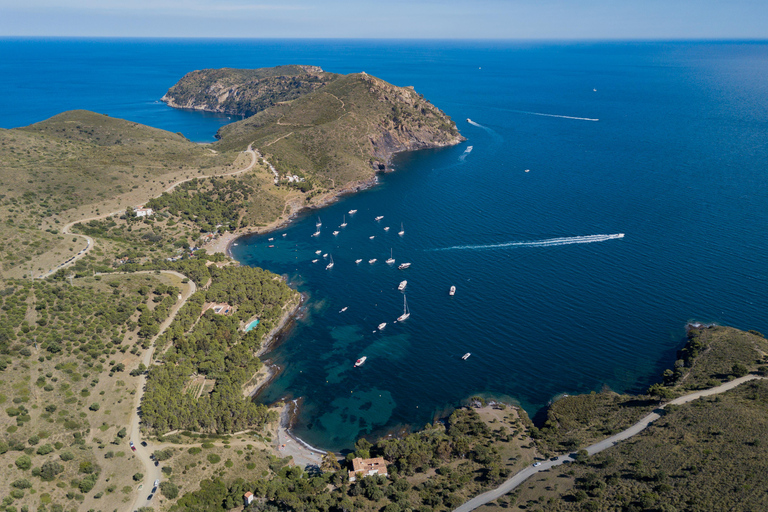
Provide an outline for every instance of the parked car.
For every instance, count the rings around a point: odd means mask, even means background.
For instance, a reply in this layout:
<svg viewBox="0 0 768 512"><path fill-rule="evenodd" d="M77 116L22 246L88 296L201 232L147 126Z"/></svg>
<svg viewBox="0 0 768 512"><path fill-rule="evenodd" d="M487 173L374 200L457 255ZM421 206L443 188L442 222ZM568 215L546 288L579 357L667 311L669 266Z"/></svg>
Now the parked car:
<svg viewBox="0 0 768 512"><path fill-rule="evenodd" d="M541 462L535 462L533 465L533 467L536 467L541 465Z"/></svg>
<svg viewBox="0 0 768 512"><path fill-rule="evenodd" d="M155 488L159 486L160 480L158 479L157 478L154 482L154 486Z"/></svg>
<svg viewBox="0 0 768 512"><path fill-rule="evenodd" d="M133 450L131 451L136 451L136 448L133 442L131 440L129 443L130 447Z"/></svg>

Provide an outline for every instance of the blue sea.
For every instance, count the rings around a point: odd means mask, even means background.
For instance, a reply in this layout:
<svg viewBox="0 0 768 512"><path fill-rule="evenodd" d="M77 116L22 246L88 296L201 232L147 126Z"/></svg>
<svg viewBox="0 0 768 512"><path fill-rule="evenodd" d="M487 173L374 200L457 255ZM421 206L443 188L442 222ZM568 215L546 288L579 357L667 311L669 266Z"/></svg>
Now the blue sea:
<svg viewBox="0 0 768 512"><path fill-rule="evenodd" d="M7 128L30 124L67 109L85 108L184 134L194 141L211 141L216 130L231 118L170 109L157 101L185 72L210 67L259 67L290 63L313 64L338 73L365 71L397 85L412 86L453 118L467 141L455 147L398 155L376 186L305 215L277 234L241 238L232 251L240 262L275 270L308 296L305 314L280 344L265 356L284 369L258 400L301 399L295 433L310 444L329 449L349 448L357 438L422 427L474 394L518 402L533 416L557 396L607 388L620 392L643 392L674 360L689 321L709 322L768 332L768 44L761 42L687 42L541 43L420 41L66 40L1 39L0 126ZM411 315L405 322L394 323L403 310L402 279ZM390 256L413 265L405 271L384 263ZM355 359L366 355L365 365L353 369ZM320 236L311 237L320 218Z"/></svg>

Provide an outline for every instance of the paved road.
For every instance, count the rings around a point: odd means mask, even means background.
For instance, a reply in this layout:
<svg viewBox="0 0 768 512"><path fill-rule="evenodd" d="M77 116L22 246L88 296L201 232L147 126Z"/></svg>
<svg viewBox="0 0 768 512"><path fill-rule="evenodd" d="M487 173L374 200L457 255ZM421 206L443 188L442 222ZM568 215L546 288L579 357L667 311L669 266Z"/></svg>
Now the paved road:
<svg viewBox="0 0 768 512"><path fill-rule="evenodd" d="M591 456L639 433L648 427L651 423L660 418L661 409L671 404L676 405L687 403L702 397L721 393L730 390L747 381L763 378L753 375L749 375L728 382L716 387L682 396L671 401L661 406L655 411L649 414L627 429L604 440L587 447L586 450ZM469 512L510 492L536 473L543 471L567 462L571 462L575 459L568 456L563 456L555 461L549 460L543 461L536 467L530 466L522 470L503 483L497 488L477 496L455 509L455 512Z"/></svg>
<svg viewBox="0 0 768 512"><path fill-rule="evenodd" d="M134 399L134 407L130 422L129 433L129 440L133 442L136 448L135 454L144 466L144 478L142 482L142 489L137 496L130 510L136 510L141 507L150 505L155 499L151 502L146 499L151 492L154 481L162 479L162 474L159 466L155 466L149 455L156 449L149 441L146 447L141 445L142 440L140 428L140 404L144 393L146 382L146 375L140 375L138 389ZM150 366L155 348L154 343L170 325L180 309L196 290L196 284L190 279L186 285L186 290L182 291L182 298L175 304L166 320L161 324L158 334L151 340L150 347L145 353L142 361L145 366ZM184 275L174 271L161 271L162 273L176 276L185 279ZM157 271L142 271L137 273L154 273Z"/></svg>

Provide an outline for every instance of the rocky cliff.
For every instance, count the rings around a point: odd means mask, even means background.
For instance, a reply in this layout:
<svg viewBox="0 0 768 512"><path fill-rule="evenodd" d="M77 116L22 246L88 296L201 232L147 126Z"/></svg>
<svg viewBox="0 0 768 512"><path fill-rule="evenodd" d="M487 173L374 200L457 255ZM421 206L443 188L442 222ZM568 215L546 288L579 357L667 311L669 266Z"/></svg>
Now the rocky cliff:
<svg viewBox="0 0 768 512"><path fill-rule="evenodd" d="M255 70L207 70L188 74L165 95L168 105L250 116L245 119L223 127L216 136L221 140L215 144L223 150L241 149L253 143L277 170L280 176L298 176L311 186L329 190L344 187L352 182L370 179L376 171L384 170L396 152L453 145L463 140L451 118L410 87L399 87L364 73L339 75L323 72L320 68L305 66L288 66Z"/></svg>

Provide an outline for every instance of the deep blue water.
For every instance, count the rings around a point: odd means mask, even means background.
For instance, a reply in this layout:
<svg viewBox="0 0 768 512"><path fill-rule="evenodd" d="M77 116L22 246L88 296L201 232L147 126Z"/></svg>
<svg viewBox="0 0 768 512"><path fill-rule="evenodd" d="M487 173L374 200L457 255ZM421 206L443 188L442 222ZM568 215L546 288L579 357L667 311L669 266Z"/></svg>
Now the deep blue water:
<svg viewBox="0 0 768 512"><path fill-rule="evenodd" d="M303 397L297 435L323 448L347 448L357 437L402 426L418 427L470 395L481 393L514 399L533 414L558 394L596 390L641 391L672 363L687 321L697 320L768 332L768 81L768 45L761 43L583 43L563 44L301 41L58 41L0 40L1 72L0 127L22 126L69 108L87 108L182 133L195 140L209 140L225 119L172 110L155 101L186 71L208 67L257 67L288 63L316 64L334 72L366 71L398 85L411 85L454 118L468 141L454 148L401 155L393 162L396 172L381 176L380 185L306 216L278 234L241 239L233 252L238 260L282 273L309 297L306 315L283 343L267 355L285 369L260 400ZM402 311L402 294L395 288L403 278L412 315L405 323L392 323ZM392 248L397 262L410 261L414 266L402 272L383 263ZM317 249L334 256L335 268L325 271L326 259L312 264ZM359 210L336 238L331 234L351 208ZM318 214L323 223L320 237L312 238ZM363 367L352 369L355 358L368 356ZM373 332L379 322L388 322L383 332ZM458 287L455 297L447 296L450 285ZM397 236L402 221L406 235Z"/></svg>

